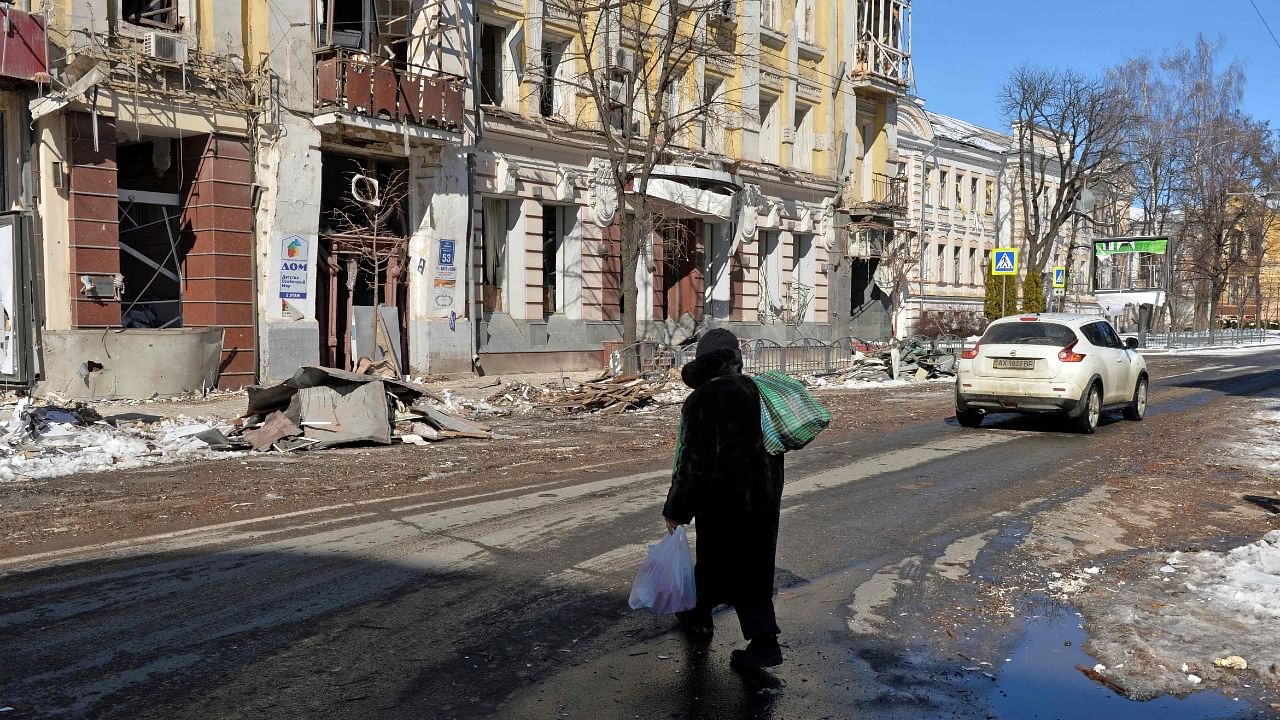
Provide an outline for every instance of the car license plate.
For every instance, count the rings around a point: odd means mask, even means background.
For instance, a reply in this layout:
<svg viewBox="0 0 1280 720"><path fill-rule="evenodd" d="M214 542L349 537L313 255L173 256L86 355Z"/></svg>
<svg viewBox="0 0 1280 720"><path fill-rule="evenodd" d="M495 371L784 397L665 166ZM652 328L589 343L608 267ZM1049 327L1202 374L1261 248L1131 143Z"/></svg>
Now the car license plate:
<svg viewBox="0 0 1280 720"><path fill-rule="evenodd" d="M1035 365L1035 359L1013 358L996 358L992 360L994 369L1007 369L1030 370L1034 369Z"/></svg>

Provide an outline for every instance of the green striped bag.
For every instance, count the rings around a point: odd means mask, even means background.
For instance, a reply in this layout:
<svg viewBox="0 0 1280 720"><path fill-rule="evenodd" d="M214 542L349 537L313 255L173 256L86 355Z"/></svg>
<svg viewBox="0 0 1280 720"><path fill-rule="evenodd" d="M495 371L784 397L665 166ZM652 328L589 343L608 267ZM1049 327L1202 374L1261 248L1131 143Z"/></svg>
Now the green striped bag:
<svg viewBox="0 0 1280 720"><path fill-rule="evenodd" d="M752 377L760 393L761 419L765 448L771 454L780 454L805 447L830 423L830 412L810 394L802 382L783 373L771 370Z"/></svg>

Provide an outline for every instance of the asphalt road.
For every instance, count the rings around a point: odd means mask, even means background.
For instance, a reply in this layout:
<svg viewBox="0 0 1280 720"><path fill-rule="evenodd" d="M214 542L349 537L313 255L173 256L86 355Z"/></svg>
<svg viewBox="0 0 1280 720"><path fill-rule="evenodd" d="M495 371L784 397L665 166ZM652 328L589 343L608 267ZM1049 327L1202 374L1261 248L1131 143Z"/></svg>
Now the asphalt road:
<svg viewBox="0 0 1280 720"><path fill-rule="evenodd" d="M886 701L895 683L883 675L906 647L852 641L857 589L880 568L914 557L924 573L954 540L995 528L995 519L1028 512L1060 490L1055 478L1125 433L1159 433L1163 423L1184 423L1230 398L1280 388L1279 350L1240 356L1194 356L1161 362L1146 423L1127 423L1116 414L1092 437L1069 434L1042 420L997 415L976 432L936 421L889 433L825 439L789 459L778 563L778 613L788 662L776 672L743 677L727 669L728 650L742 645L732 613L719 613L717 639L702 653L671 631L671 620L626 609L629 584L648 543L660 539L666 480L661 473L571 478L518 491L441 501L410 497L274 520L236 523L75 552L0 561L0 706L15 708L3 717L258 718L332 717L427 718L912 717L911 708ZM953 681L931 688L985 716L989 709L980 689Z"/></svg>

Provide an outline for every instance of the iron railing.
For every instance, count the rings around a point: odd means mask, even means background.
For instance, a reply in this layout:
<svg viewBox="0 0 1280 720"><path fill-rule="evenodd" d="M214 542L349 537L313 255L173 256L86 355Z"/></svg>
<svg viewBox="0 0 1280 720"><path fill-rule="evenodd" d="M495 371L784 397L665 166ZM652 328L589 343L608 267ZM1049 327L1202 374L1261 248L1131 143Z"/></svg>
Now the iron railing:
<svg viewBox="0 0 1280 720"><path fill-rule="evenodd" d="M1280 332L1256 328L1228 328L1211 331L1186 331L1155 333L1148 333L1146 339L1146 348L1186 349L1236 345L1261 344L1271 340L1280 341Z"/></svg>
<svg viewBox="0 0 1280 720"><path fill-rule="evenodd" d="M333 108L369 117L455 130L461 126L465 107L465 83L461 78L436 72L424 67L377 58L343 48L323 50L317 54L315 69L315 98L317 109Z"/></svg>
<svg viewBox="0 0 1280 720"><path fill-rule="evenodd" d="M917 336L904 341L887 338L867 339L854 336L847 336L828 342L812 338L796 339L785 346L768 339L745 339L740 342L743 358L744 373L753 374L774 370L795 375L831 374L851 369L858 363L858 355L877 355L897 345L903 348L904 352L955 355L970 345L965 339L952 335L943 335L936 338ZM662 374L681 367L694 358L695 346L682 347L650 342L641 342L611 353L610 368L613 375L639 375Z"/></svg>

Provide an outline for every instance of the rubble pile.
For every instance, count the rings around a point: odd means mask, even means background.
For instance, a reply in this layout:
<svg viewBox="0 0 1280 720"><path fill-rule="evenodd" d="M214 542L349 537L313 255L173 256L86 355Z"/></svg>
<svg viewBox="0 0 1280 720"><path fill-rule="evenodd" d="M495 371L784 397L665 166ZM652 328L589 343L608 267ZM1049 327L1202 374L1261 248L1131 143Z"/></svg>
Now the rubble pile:
<svg viewBox="0 0 1280 720"><path fill-rule="evenodd" d="M168 417L140 412L126 412L105 417L87 404L38 404L30 398L20 398L0 423L0 482L18 479L41 479L77 473L133 468L178 461L200 460L253 451L289 452L365 443L387 445L397 443L421 445L458 438L495 439L490 427L454 412L470 403L446 391L444 398L417 386L379 375L351 373L322 367L304 367L281 384L248 388L246 414L235 419ZM478 402L474 415L491 407Z"/></svg>
<svg viewBox="0 0 1280 720"><path fill-rule="evenodd" d="M672 380L669 374L648 374L644 376L627 376L611 377L607 375L570 387L551 385L536 386L520 382L512 383L487 398L489 404L524 412L539 409L572 413L592 413L609 414L648 409L683 402L688 393L683 384Z"/></svg>
<svg viewBox="0 0 1280 720"><path fill-rule="evenodd" d="M232 430L232 426L207 418L165 417L140 413L125 413L105 418L90 406L82 403L71 405L40 405L30 398L22 398L11 408L8 421L0 421L0 482L22 479L43 479L83 472L95 472L206 458L213 454L206 438Z"/></svg>
<svg viewBox="0 0 1280 720"><path fill-rule="evenodd" d="M942 378L954 377L956 370L956 356L950 352L936 350L926 339L914 338L897 346L899 358L896 378L894 374L893 361L894 347L889 347L867 354L854 350L851 367L835 371L815 373L806 378L807 383L817 387L837 385L853 387L870 382L881 382L895 380L914 382Z"/></svg>
<svg viewBox="0 0 1280 720"><path fill-rule="evenodd" d="M389 444L397 442L421 445L436 441L458 438L493 439L493 433L488 426L465 419L442 408L457 406L425 389L381 375L353 373L329 368L311 366L301 368L292 378L274 386L250 388L243 428L238 437L224 438L231 445L241 442L258 451L273 450L287 452L308 449L318 449L358 443ZM434 401L440 408L427 404L426 400Z"/></svg>

